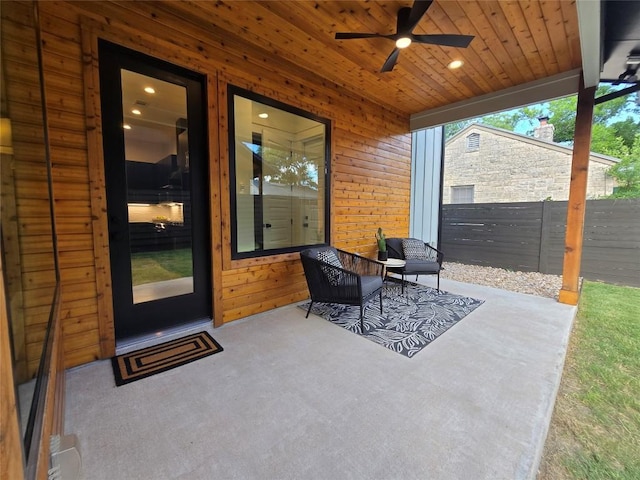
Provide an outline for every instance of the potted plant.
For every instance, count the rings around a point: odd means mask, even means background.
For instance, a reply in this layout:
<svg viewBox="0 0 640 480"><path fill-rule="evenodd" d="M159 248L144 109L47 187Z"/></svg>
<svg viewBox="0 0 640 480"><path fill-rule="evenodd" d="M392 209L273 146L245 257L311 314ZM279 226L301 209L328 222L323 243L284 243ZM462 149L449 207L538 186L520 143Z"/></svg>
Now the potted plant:
<svg viewBox="0 0 640 480"><path fill-rule="evenodd" d="M376 239L378 247L378 260L382 261L386 261L388 259L388 255L385 235L380 226L376 234Z"/></svg>

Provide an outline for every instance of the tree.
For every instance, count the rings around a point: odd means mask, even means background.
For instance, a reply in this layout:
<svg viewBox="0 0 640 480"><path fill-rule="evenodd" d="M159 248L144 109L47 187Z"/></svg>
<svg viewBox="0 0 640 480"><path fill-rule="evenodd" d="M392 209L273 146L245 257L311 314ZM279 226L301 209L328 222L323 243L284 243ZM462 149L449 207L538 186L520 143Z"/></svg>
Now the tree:
<svg viewBox="0 0 640 480"><path fill-rule="evenodd" d="M527 135L532 136L538 123L538 117L549 116L549 122L554 125L554 142L563 144L572 145L574 139L577 101L577 95L557 99L544 103L449 124L445 128L445 136L447 140L472 123L484 124L512 131L525 129ZM640 115L640 107L636 104L637 93L633 93L604 102L594 107L591 151L624 159L633 145L636 134L640 131L640 121L635 121L634 116ZM606 95L615 91L614 87L607 85L600 85L596 92L596 98ZM625 120L614 120L626 116Z"/></svg>
<svg viewBox="0 0 640 480"><path fill-rule="evenodd" d="M537 123L536 119L539 115L539 110L536 105L532 107L523 107L519 109L502 112L486 116L469 119L450 123L445 125L445 138L449 139L469 125L475 123L484 124L503 129L513 131L524 122L529 128L526 133L533 135L533 128Z"/></svg>
<svg viewBox="0 0 640 480"><path fill-rule="evenodd" d="M640 121L634 121L633 117L629 116L624 120L615 122L610 125L612 129L616 132L616 136L621 137L625 145L630 149L632 148L635 140L636 133L640 131Z"/></svg>
<svg viewBox="0 0 640 480"><path fill-rule="evenodd" d="M291 149L287 151L279 148L269 148L261 147L257 153L261 158L266 171L262 173L269 182L285 185L304 186L317 189L318 185L316 180L311 172L317 172L318 166L306 157L302 152Z"/></svg>
<svg viewBox="0 0 640 480"><path fill-rule="evenodd" d="M622 137L617 136L614 129L603 124L597 123L592 126L591 139L591 151L617 158L626 158L629 154L629 150Z"/></svg>
<svg viewBox="0 0 640 480"><path fill-rule="evenodd" d="M472 123L479 120L477 119L469 119L450 123L445 125L445 139L448 139L452 137Z"/></svg>
<svg viewBox="0 0 640 480"><path fill-rule="evenodd" d="M520 125L525 125L528 127L527 134L533 134L533 128L537 123L536 119L541 115L540 109L537 105L532 107L523 107L518 109L486 116L481 119L481 123L508 130L513 131Z"/></svg>
<svg viewBox="0 0 640 480"><path fill-rule="evenodd" d="M609 174L617 180L618 186L615 191L609 198L640 198L640 133L637 133L634 139L634 143L630 151L620 162L609 169Z"/></svg>
<svg viewBox="0 0 640 480"><path fill-rule="evenodd" d="M577 101L577 96L566 97L551 101L547 104L549 113L550 121L555 127L554 137L554 141L558 143L572 143L574 137L576 113ZM640 109L635 103L636 94L631 94L604 102L594 107L593 120L594 124L599 124L611 126L611 120L625 113L630 114L635 114L640 113ZM605 85L600 85L596 92L596 98L600 97L614 91L613 87Z"/></svg>

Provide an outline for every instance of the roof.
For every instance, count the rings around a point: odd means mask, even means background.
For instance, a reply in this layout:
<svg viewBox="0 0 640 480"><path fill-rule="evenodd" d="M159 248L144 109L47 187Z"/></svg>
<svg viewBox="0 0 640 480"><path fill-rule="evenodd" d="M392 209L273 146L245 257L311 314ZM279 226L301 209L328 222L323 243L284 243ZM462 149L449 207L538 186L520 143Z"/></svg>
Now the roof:
<svg viewBox="0 0 640 480"><path fill-rule="evenodd" d="M445 146L458 139L476 131L489 133L507 138L513 140L530 144L538 147L565 153L569 155L573 155L573 147L569 147L556 143L550 142L533 137L521 134L493 126L477 123L473 123L463 129L446 141ZM594 152L590 152L590 159L604 164L611 165L618 163L621 159L601 154Z"/></svg>

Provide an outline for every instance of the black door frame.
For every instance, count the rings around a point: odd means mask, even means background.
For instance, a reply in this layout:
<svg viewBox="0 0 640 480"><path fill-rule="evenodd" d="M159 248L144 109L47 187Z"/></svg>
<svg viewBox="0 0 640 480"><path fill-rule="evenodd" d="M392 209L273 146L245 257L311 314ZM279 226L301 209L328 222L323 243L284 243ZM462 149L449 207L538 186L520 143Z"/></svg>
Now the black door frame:
<svg viewBox="0 0 640 480"><path fill-rule="evenodd" d="M177 326L197 320L212 317L212 301L210 219L209 203L206 97L206 78L202 75L169 63L103 40L99 40L99 56L104 160L112 283L114 322L116 341ZM194 289L193 294L170 297L142 303L134 304L133 300L127 200L126 163L124 156L124 133L122 127L123 111L122 107L121 68L186 87L187 93L187 105L189 133L188 137L190 165L191 225Z"/></svg>

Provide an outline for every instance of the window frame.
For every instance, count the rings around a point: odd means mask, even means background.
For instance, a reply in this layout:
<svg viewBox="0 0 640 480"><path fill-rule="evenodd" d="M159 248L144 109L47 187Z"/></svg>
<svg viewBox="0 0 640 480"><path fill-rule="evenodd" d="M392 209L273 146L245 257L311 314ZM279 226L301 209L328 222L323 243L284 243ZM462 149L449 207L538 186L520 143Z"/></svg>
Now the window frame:
<svg viewBox="0 0 640 480"><path fill-rule="evenodd" d="M471 204L475 203L475 185L451 185L450 196L451 196L450 203L453 204ZM470 193L471 198L471 202L460 202L458 198L453 198L463 192L466 194Z"/></svg>
<svg viewBox="0 0 640 480"><path fill-rule="evenodd" d="M278 255L298 252L307 248L329 245L331 229L330 220L331 177L330 173L331 159L331 120L314 114L302 109L232 84L228 84L227 91L227 104L229 121L228 130L229 165L229 186L230 216L231 260L256 259ZM288 247L238 252L238 243L237 193L236 170L235 105L235 96L253 101L323 124L325 132L324 159L324 241L314 244L299 245ZM318 179L322 174L318 172Z"/></svg>

